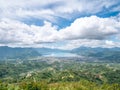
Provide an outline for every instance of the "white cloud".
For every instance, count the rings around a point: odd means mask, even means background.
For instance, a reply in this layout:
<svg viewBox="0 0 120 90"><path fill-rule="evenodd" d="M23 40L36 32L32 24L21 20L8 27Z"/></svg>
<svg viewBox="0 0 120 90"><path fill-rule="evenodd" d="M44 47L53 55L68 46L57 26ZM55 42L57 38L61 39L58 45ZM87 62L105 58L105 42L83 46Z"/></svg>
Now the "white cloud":
<svg viewBox="0 0 120 90"><path fill-rule="evenodd" d="M53 27L52 28L51 23L47 22L45 22L44 26L37 26L33 25L29 26L25 24L20 22L7 19L3 19L0 23L0 43L15 43L30 44L40 43L45 42L43 43L48 42L53 42L54 40L50 38L54 37L51 35L55 35L56 31L57 32L55 27Z"/></svg>
<svg viewBox="0 0 120 90"><path fill-rule="evenodd" d="M76 48L78 48L82 46L87 47L93 47L91 48L100 47L107 48L120 47L120 42L116 42L109 40L91 40L85 39L82 39L78 40L73 40L66 42L67 43L58 47L55 48L57 48L65 50L70 50Z"/></svg>
<svg viewBox="0 0 120 90"><path fill-rule="evenodd" d="M0 0L0 9L1 13L0 18L5 17L3 18L8 18L17 19L29 17L42 18L44 21L44 19L52 21L52 19L53 21L55 16L58 17L62 17L67 19L71 19L72 18L71 14L76 12L80 14L84 14L82 13L89 14L94 14L102 11L106 8L109 8L119 3L120 1L118 0L46 0L48 1L44 0L18 0L20 1L16 0L10 0L12 1L6 0Z"/></svg>
<svg viewBox="0 0 120 90"><path fill-rule="evenodd" d="M9 19L2 19L0 22L0 45L4 45L23 46L32 46L43 47L44 44L47 47L54 47L54 43L53 46L47 43L61 42L65 41L66 43L65 45L63 44L66 49L68 48L66 47L70 48L82 46L90 46L92 47L99 46L99 45L103 47L108 45L109 46L111 47L120 45L119 42L115 42L111 40L110 40L112 35L113 36L117 38L120 33L120 21L119 21L114 18L102 18L95 16L93 16L89 17L85 17L76 19L71 25L63 29L58 30L57 28L50 23L45 21L43 26L28 25L18 21ZM62 46L56 45L58 48L62 48ZM49 46L46 45L48 44Z"/></svg>
<svg viewBox="0 0 120 90"><path fill-rule="evenodd" d="M52 23L54 23L59 22L57 18L74 19L76 18L76 14L83 15L83 14L88 15L99 13L103 11L108 10L109 12L116 11L120 11L118 3L120 3L120 0L0 0L0 46L4 46L5 45L9 46L32 47L50 47L66 49L70 49L81 46L102 47L119 47L120 45L120 14L114 17L105 18L101 18L96 16L85 17L77 18L71 25L66 27L66 28L58 30L57 26L53 26ZM29 18L33 18L45 21L43 26L29 25L28 25L23 22L20 21L25 21L31 19ZM114 37L115 41L111 39L114 39L111 37Z"/></svg>
<svg viewBox="0 0 120 90"><path fill-rule="evenodd" d="M71 24L72 25L64 29L60 30L60 34L63 39L97 39L101 40L99 39L104 39L108 38L108 37L113 35L119 33L120 26L120 22L115 20L116 19L108 18L100 18L96 16L92 16L90 17L86 17L77 19Z"/></svg>

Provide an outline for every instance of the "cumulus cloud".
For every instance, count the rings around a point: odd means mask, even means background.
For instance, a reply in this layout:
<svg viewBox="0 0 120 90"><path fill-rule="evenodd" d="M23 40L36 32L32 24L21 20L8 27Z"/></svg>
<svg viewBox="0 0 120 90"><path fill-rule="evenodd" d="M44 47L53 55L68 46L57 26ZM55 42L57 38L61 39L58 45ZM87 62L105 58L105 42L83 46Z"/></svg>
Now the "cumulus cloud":
<svg viewBox="0 0 120 90"><path fill-rule="evenodd" d="M22 45L20 46L29 45L27 46L36 45L40 45L44 43L51 43L63 41L67 41L68 43L75 40L76 45L84 45L89 45L88 40L91 44L91 41L94 42L94 41L98 43L97 44L101 44L101 42L99 43L99 41L106 40L110 38L112 35L116 36L120 34L119 28L120 30L120 22L117 20L113 18L100 18L96 16L92 16L90 17L85 17L76 19L71 25L63 29L58 30L58 29L49 22L47 22L45 21L43 26L28 25L18 21L7 19L2 19L0 23L0 44L4 44L9 45L9 44L16 45ZM80 42L79 44L76 43L76 40L80 40ZM106 42L110 45L112 45L112 42ZM81 42L83 42L87 44L82 44ZM95 43L90 45L96 45L96 43ZM87 40L87 42L85 41L83 40ZM74 44L69 43L72 45ZM105 44L104 42L103 44Z"/></svg>
<svg viewBox="0 0 120 90"><path fill-rule="evenodd" d="M81 39L77 40L73 40L66 42L67 43L58 47L55 48L57 48L65 50L70 50L76 48L83 47L81 46L88 47L93 47L91 48L100 47L107 48L120 47L120 42L116 42L109 40L92 40L84 39Z"/></svg>
<svg viewBox="0 0 120 90"><path fill-rule="evenodd" d="M62 47L59 43L58 45L54 43L60 42L65 42L65 44L62 43L63 46L67 48L67 47L71 47L71 48L75 46L77 47L82 45L85 46L89 45L96 46L100 46L98 45L105 46L103 45L116 46L114 45L115 43L118 47L120 43L112 41L112 37L118 41L119 41L120 37L120 15L119 15L112 17L104 18L96 16L95 15L106 11L110 12L119 11L119 7L118 3L120 3L120 1L118 0L46 0L48 1L42 0L10 0L12 1L6 0L0 0L0 46L6 45L11 46L22 46L22 47L26 46L37 47L44 47L42 46L49 47L54 47L54 45L59 48ZM59 24L60 20L60 19L64 19L67 21L72 21L72 23L68 26L62 29L58 29L59 25L54 27L53 23L55 23ZM32 19L36 19L38 24L39 20L44 22L44 26L33 25L29 25L25 22L30 20ZM82 15L89 16L87 17L79 17L77 16L81 16Z"/></svg>
<svg viewBox="0 0 120 90"><path fill-rule="evenodd" d="M77 19L71 24L72 25L64 29L60 30L61 35L62 33L62 38L69 39L103 39L108 38L108 37L113 35L119 33L120 26L120 22L115 20L116 19L108 18L100 18L96 16L92 16L90 17L86 17Z"/></svg>
<svg viewBox="0 0 120 90"><path fill-rule="evenodd" d="M51 23L47 22L44 22L44 26L40 26L42 27L33 25L30 26L26 24L20 22L7 19L3 19L0 23L0 43L17 43L30 44L46 42L53 42L54 40L55 39L51 39L55 34L57 32L55 27L53 27L52 28Z"/></svg>

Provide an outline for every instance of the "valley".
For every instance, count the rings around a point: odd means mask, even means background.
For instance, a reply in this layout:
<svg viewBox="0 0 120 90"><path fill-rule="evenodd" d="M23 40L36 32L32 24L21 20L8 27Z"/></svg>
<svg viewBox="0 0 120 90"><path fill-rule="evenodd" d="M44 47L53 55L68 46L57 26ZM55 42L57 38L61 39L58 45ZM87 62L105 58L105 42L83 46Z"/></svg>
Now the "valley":
<svg viewBox="0 0 120 90"><path fill-rule="evenodd" d="M91 88L93 90L120 90L120 63L114 62L102 62L91 60L84 60L84 58L72 57L41 57L37 58L33 58L22 60L5 60L0 61L0 90L10 90L55 90L53 89L60 90L91 90L88 88Z"/></svg>
<svg viewBox="0 0 120 90"><path fill-rule="evenodd" d="M120 90L120 49L118 48L91 48L83 47L72 50L60 50L44 48L40 48L36 50L36 48L18 48L4 47L0 47L0 90Z"/></svg>

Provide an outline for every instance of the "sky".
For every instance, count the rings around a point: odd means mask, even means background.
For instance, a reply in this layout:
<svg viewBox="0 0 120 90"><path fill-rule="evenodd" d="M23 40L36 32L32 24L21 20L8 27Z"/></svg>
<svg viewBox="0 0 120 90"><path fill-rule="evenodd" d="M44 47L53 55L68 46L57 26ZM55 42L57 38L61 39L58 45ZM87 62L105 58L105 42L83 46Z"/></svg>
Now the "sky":
<svg viewBox="0 0 120 90"><path fill-rule="evenodd" d="M32 47L36 48L41 47L63 49L68 50L76 48L83 46L84 47L101 47L105 48L120 47L120 0L0 0L0 46L19 47Z"/></svg>

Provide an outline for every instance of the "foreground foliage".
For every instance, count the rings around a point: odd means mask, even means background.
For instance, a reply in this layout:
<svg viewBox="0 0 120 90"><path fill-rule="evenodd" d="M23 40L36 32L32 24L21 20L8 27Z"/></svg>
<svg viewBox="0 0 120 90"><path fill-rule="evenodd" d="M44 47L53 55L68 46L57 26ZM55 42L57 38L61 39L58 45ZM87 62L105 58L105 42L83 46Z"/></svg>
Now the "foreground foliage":
<svg viewBox="0 0 120 90"><path fill-rule="evenodd" d="M120 90L120 84L105 84L99 85L93 82L88 81L84 80L77 82L66 82L52 83L48 84L48 83L44 81L38 82L31 82L33 81L29 82L23 82L15 84L9 84L1 83L0 86L0 90Z"/></svg>
<svg viewBox="0 0 120 90"><path fill-rule="evenodd" d="M119 63L103 62L88 62L69 60L65 58L61 59L51 58L39 58L41 59L27 60L14 60L0 61L0 90L120 90L120 65Z"/></svg>

